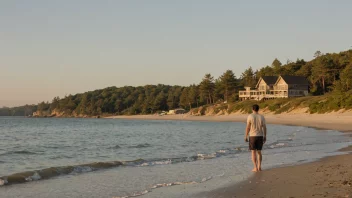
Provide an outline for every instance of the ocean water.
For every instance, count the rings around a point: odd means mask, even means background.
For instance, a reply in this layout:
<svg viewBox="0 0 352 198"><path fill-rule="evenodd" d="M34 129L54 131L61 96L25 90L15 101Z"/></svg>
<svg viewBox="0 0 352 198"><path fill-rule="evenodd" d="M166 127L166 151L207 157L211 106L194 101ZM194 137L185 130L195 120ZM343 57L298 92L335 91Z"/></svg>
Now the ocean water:
<svg viewBox="0 0 352 198"><path fill-rule="evenodd" d="M0 117L0 197L131 197L141 195L145 197L191 197L196 193L216 188L246 179L251 175L250 171L252 167L247 145L243 140L245 124L232 122L163 121L124 120L112 119L65 119L49 118L45 119L14 117ZM268 125L268 139L263 152L263 169L268 168L311 161L325 156L338 154L337 150L351 144L351 136L336 131L328 130L321 131L312 128L292 126Z"/></svg>

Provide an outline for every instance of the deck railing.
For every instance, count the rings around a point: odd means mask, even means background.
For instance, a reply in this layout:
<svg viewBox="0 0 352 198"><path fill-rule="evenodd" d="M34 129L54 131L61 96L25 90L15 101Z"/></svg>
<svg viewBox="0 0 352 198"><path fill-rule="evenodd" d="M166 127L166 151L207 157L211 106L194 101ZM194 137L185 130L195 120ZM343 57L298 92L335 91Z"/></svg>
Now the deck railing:
<svg viewBox="0 0 352 198"><path fill-rule="evenodd" d="M252 90L250 91L239 91L239 95L242 96L250 96L255 95L256 96L265 94L265 92L261 91Z"/></svg>
<svg viewBox="0 0 352 198"><path fill-rule="evenodd" d="M271 90L267 92L265 91L250 90L252 91L239 91L239 97L258 97L260 96L268 98L273 97L287 97L288 95L287 91L281 91Z"/></svg>

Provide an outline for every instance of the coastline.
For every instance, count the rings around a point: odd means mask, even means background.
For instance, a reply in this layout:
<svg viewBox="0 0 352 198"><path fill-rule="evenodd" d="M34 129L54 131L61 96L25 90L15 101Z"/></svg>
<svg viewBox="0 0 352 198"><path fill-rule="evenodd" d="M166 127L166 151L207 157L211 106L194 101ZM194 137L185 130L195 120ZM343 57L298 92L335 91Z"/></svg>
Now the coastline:
<svg viewBox="0 0 352 198"><path fill-rule="evenodd" d="M304 197L352 197L352 145L339 151L344 152L348 152L348 154L326 157L317 161L303 164L268 169L261 172L253 174L249 179L238 184L233 184L229 186L210 191L205 190L201 193L197 194L196 197L203 198L211 198L215 197L220 198L253 198L257 198ZM327 130L335 130L343 132L352 132L352 125L351 123L352 117L351 113L309 114L302 113L298 114L280 114L276 115L270 114L265 115L268 124L303 126ZM121 119L158 120L206 121L229 122L245 122L247 115L241 114L233 115L213 116L168 115L164 116L147 115L143 116L116 116L108 118Z"/></svg>
<svg viewBox="0 0 352 198"><path fill-rule="evenodd" d="M299 113L297 114L264 114L268 125L269 124L287 125L300 126L312 127L314 128L328 130L335 130L343 132L352 132L352 124L350 124L352 119L352 113L340 113L318 114L313 114ZM169 120L192 121L205 121L228 122L246 122L247 114L236 114L213 116L194 116L186 114L180 114L178 115L167 115L163 116L153 115L145 115L123 116L115 116L105 117L108 119L123 119L146 120Z"/></svg>

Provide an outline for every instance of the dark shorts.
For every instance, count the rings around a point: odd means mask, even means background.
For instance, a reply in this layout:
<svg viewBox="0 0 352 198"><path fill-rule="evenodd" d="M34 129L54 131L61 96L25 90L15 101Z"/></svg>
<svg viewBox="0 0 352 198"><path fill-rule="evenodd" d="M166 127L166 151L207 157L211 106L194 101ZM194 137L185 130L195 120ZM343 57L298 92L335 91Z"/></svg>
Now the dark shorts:
<svg viewBox="0 0 352 198"><path fill-rule="evenodd" d="M249 150L262 150L263 145L264 141L263 136L250 136L249 139Z"/></svg>

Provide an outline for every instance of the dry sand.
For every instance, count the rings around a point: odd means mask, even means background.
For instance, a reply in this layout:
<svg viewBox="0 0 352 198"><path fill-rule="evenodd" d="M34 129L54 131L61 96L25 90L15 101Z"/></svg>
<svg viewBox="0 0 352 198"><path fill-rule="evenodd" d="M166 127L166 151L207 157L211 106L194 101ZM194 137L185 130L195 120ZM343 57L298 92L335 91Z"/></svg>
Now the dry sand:
<svg viewBox="0 0 352 198"><path fill-rule="evenodd" d="M328 157L316 162L300 165L276 168L255 173L253 177L244 182L223 188L214 191L201 193L196 197L219 198L293 198L316 197L332 197L341 198L352 197L352 154L347 154L338 156ZM272 124L293 125L310 127L348 132L352 132L352 113L346 113L314 114L299 113L293 114L265 115L268 124ZM147 115L143 116L117 116L109 118L128 119L166 120L181 120L204 121L222 121L245 122L247 115L235 114L237 115L211 116L168 115L164 116ZM351 151L351 147L344 150Z"/></svg>

